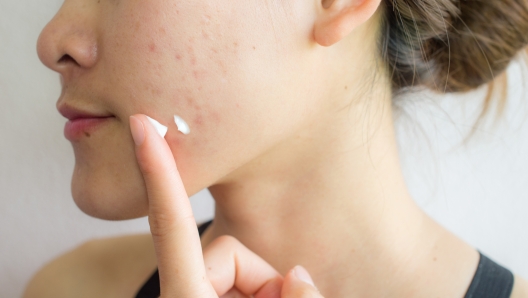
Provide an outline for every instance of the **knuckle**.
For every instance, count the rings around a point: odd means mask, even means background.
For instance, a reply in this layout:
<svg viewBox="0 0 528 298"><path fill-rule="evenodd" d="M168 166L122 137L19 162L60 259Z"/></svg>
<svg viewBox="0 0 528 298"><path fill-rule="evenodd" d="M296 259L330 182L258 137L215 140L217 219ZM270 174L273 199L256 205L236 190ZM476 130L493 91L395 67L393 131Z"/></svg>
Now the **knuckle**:
<svg viewBox="0 0 528 298"><path fill-rule="evenodd" d="M163 237L170 234L174 233L174 229L175 230L173 221L171 217L163 213L161 213L154 216L149 216L148 220L150 227L151 234L156 237Z"/></svg>
<svg viewBox="0 0 528 298"><path fill-rule="evenodd" d="M213 240L212 245L215 246L224 248L233 249L233 250L241 246L243 246L242 245L239 240L232 236L228 235L222 235Z"/></svg>
<svg viewBox="0 0 528 298"><path fill-rule="evenodd" d="M155 237L166 237L170 235L174 235L180 231L187 229L194 229L196 225L194 217L192 213L187 215L181 214L177 214L177 215L166 212L152 212L152 209L150 214L148 220L150 227L151 234Z"/></svg>

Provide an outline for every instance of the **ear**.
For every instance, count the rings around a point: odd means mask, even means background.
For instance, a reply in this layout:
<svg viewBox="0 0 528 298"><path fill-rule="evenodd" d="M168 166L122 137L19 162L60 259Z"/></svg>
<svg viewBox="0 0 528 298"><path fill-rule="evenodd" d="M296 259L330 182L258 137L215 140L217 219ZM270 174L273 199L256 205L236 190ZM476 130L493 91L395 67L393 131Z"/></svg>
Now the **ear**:
<svg viewBox="0 0 528 298"><path fill-rule="evenodd" d="M373 16L380 4L381 0L316 0L318 3L318 12L316 21L314 25L314 38L317 43L323 46L329 46L341 40L357 27L365 22Z"/></svg>

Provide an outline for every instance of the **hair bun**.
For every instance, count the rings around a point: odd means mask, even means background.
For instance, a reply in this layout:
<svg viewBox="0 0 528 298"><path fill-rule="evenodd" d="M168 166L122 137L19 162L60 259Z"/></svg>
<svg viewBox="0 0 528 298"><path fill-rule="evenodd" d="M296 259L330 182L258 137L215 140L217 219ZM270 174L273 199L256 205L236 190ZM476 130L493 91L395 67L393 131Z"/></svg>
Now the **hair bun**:
<svg viewBox="0 0 528 298"><path fill-rule="evenodd" d="M512 59L524 48L528 45L528 0L386 0L384 33L381 43L382 55L388 64L395 90L411 86L424 85L433 90L444 92L454 92L467 91L488 83L505 70Z"/></svg>

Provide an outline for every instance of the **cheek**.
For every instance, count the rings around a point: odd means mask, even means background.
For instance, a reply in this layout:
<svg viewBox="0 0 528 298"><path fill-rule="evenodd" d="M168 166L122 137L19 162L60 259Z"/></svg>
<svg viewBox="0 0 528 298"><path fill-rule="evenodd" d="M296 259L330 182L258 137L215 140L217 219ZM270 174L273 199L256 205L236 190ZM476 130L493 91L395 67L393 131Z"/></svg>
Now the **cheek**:
<svg viewBox="0 0 528 298"><path fill-rule="evenodd" d="M114 73L111 86L127 97L116 103L116 110L126 110L127 114L139 112L161 115L167 120L176 113L189 123L191 130L189 137L180 137L190 143L189 148L208 144L209 148L200 154L219 149L218 145L230 142L233 147L249 135L267 130L273 134L275 130L268 120L279 110L274 107L279 99L285 97L281 90L282 83L291 80L291 72L283 62L285 55L280 46L282 36L275 32L273 23L269 18L269 14L257 14L256 11L266 10L260 2L250 2L234 7L232 3L212 3L168 1L131 1L135 6L121 11L115 18L117 23L106 36L107 42L113 50L106 61ZM284 114L288 111L285 106L281 106Z"/></svg>

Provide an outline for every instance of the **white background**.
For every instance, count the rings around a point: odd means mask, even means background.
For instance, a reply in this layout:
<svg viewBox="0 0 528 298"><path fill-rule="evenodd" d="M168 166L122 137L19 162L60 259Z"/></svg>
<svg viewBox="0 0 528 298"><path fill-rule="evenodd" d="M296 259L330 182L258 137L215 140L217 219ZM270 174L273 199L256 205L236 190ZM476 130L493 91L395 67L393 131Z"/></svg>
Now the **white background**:
<svg viewBox="0 0 528 298"><path fill-rule="evenodd" d="M39 32L60 7L61 0L22 0L16 1L0 0L0 297L19 297L25 284L34 272L47 261L90 238L149 231L146 219L118 222L107 222L89 217L77 209L70 195L70 180L74 161L72 148L62 133L65 121L54 108L60 92L59 76L41 64L36 53L36 42ZM401 157L411 193L425 210L445 226L501 264L528 279L528 215L528 142L527 105L528 95L527 72L522 76L518 63L510 66L509 101L503 118L494 125L492 114L465 147L460 144L477 117L482 103L483 89L464 96L436 96L426 93L418 93L398 101L397 126L401 148ZM205 190L191 199L199 221L209 218L214 208L209 193Z"/></svg>

